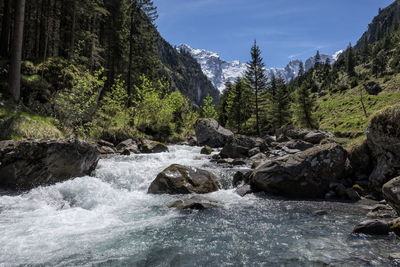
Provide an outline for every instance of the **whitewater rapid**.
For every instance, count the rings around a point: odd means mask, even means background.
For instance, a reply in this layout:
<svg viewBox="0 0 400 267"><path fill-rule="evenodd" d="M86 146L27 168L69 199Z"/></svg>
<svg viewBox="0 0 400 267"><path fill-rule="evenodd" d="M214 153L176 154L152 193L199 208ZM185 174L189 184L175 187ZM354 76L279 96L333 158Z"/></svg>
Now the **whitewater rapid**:
<svg viewBox="0 0 400 267"><path fill-rule="evenodd" d="M170 152L150 155L114 156L101 160L93 176L82 177L47 187L40 187L19 195L3 193L0 197L0 266L40 265L55 266L222 266L318 266L326 264L353 266L363 265L380 266L388 263L387 257L399 243L395 237L378 238L354 237L349 234L355 224L364 218L358 207L349 204L321 202L287 201L271 198L261 195L249 195L241 199L230 186L235 170L220 167L209 162L208 156L200 155L200 147L170 146ZM207 195L223 204L219 208L202 211L179 211L167 208L166 204L181 197L165 195L150 195L146 193L149 186L159 172L174 163L202 168L212 171L219 177L225 189ZM318 217L311 213L318 209L328 210L328 215Z"/></svg>

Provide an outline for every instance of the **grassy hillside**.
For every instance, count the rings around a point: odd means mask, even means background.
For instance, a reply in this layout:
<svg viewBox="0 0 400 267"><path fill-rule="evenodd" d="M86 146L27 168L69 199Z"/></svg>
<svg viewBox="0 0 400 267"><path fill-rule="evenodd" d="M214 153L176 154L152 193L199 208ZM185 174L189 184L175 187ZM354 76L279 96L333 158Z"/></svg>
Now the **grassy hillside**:
<svg viewBox="0 0 400 267"><path fill-rule="evenodd" d="M368 124L369 118L371 115L387 106L388 106L400 103L400 74L396 74L391 77L387 77L373 80L379 83L383 90L378 96L368 95L364 88L364 82L355 87L347 90L343 92L324 96L318 99L318 112L317 112L320 122L320 128L326 130L337 133L340 137L340 135L352 138L361 135L365 130ZM365 115L362 107L361 98L361 92L362 92L364 104L367 112L367 118Z"/></svg>

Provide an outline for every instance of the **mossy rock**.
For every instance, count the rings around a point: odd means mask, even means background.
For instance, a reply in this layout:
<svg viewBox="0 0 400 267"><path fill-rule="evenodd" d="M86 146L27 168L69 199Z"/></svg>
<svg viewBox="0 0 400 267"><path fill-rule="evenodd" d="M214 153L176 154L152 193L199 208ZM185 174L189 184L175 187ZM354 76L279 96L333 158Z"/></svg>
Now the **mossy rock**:
<svg viewBox="0 0 400 267"><path fill-rule="evenodd" d="M0 132L0 140L9 140L13 139L16 140L28 138L37 139L60 138L64 135L56 127L49 122L44 119L43 120L27 117L29 116L21 116L17 115L7 119L1 123Z"/></svg>

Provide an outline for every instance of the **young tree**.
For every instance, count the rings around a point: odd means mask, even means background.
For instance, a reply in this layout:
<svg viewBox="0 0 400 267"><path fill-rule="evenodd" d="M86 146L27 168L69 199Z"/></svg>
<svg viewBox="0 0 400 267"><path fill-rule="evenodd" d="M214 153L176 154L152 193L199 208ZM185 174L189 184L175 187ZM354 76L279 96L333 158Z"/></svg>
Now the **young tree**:
<svg viewBox="0 0 400 267"><path fill-rule="evenodd" d="M318 50L315 56L315 61L314 68L317 69L320 67L321 63L321 58L319 50Z"/></svg>
<svg viewBox="0 0 400 267"><path fill-rule="evenodd" d="M315 99L307 85L308 84L304 82L295 92L294 112L295 120L301 127L305 127L313 129L317 127L314 117L313 111L315 107Z"/></svg>
<svg viewBox="0 0 400 267"><path fill-rule="evenodd" d="M214 100L209 94L204 100L204 104L202 107L202 114L204 118L210 118L217 119L218 115L215 109L215 105L213 104Z"/></svg>
<svg viewBox="0 0 400 267"><path fill-rule="evenodd" d="M25 12L25 0L17 0L16 4L14 29L12 42L11 59L10 67L9 72L9 90L13 97L14 101L18 102L20 99L21 68L22 50L23 40L24 22Z"/></svg>
<svg viewBox="0 0 400 267"><path fill-rule="evenodd" d="M274 130L278 129L288 122L290 121L290 102L289 93L286 84L282 78L277 78L275 82L275 94L272 95L271 100L271 110L270 114L271 118L271 123Z"/></svg>
<svg viewBox="0 0 400 267"><path fill-rule="evenodd" d="M261 55L261 51L255 40L255 42L251 49L251 61L247 65L247 70L245 76L249 84L255 93L255 104L256 126L257 134L260 135L260 102L259 97L261 92L266 90L266 86L267 78L265 72L265 66L262 59Z"/></svg>
<svg viewBox="0 0 400 267"><path fill-rule="evenodd" d="M249 101L253 96L252 90L247 82L247 80L242 78L238 78L236 82L232 87L229 94L227 103L228 105L227 109L228 111L228 123L231 127L235 127L237 133L241 133L242 129L242 124L247 121L250 117L252 112L251 102Z"/></svg>

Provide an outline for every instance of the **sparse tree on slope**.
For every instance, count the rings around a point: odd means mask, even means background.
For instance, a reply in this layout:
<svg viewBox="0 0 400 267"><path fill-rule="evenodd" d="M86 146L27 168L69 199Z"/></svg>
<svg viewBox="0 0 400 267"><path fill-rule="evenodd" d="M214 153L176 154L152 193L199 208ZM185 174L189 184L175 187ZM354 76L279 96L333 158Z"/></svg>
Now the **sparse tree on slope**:
<svg viewBox="0 0 400 267"><path fill-rule="evenodd" d="M355 76L355 65L353 49L351 44L350 43L346 53L346 70L347 74L351 77Z"/></svg>
<svg viewBox="0 0 400 267"><path fill-rule="evenodd" d="M254 91L255 99L255 106L256 126L256 130L258 135L260 135L260 101L259 97L262 92L265 91L266 87L267 78L265 72L265 66L262 59L261 55L261 51L255 40L255 42L251 49L251 60L247 66L247 70L245 76L249 84Z"/></svg>
<svg viewBox="0 0 400 267"><path fill-rule="evenodd" d="M295 92L294 114L296 122L300 125L298 126L314 129L312 128L317 128L313 112L315 107L315 99L313 95L307 85L307 83L303 83Z"/></svg>

